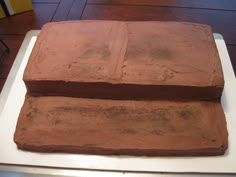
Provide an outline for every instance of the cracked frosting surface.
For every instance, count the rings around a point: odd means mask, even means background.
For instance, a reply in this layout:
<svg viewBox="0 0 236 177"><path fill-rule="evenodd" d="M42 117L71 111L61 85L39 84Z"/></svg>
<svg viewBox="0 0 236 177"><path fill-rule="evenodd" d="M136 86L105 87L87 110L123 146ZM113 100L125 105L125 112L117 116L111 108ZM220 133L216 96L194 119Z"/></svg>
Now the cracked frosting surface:
<svg viewBox="0 0 236 177"><path fill-rule="evenodd" d="M133 22L111 21L71 21L67 22L51 23L45 25L42 29L33 50L24 74L24 81L50 81L95 82L126 84L159 85L168 85L207 86L212 86L223 87L224 82L220 60L218 54L211 30L209 26L196 24L177 22Z"/></svg>

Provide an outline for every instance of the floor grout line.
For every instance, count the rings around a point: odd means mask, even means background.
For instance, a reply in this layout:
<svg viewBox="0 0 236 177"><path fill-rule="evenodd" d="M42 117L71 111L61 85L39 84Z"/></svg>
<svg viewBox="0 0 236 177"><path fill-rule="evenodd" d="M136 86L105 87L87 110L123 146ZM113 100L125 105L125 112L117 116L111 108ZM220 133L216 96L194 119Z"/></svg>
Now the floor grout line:
<svg viewBox="0 0 236 177"><path fill-rule="evenodd" d="M37 3L33 2L32 4L61 4L59 3L47 2L35 2Z"/></svg>
<svg viewBox="0 0 236 177"><path fill-rule="evenodd" d="M71 6L69 11L68 12L66 16L66 20L67 20L73 6L75 2L75 0L73 0L73 2Z"/></svg>
<svg viewBox="0 0 236 177"><path fill-rule="evenodd" d="M1 34L0 32L0 36L25 36L25 34L9 34L3 33Z"/></svg>
<svg viewBox="0 0 236 177"><path fill-rule="evenodd" d="M233 12L235 11L236 13L236 9L226 9L216 8L212 9L214 8L208 8L194 7L182 6L184 7L178 6L168 6L154 5L136 4L120 4L116 3L118 4L101 3L87 3L87 5L105 5L120 6L145 6L154 7L169 8L179 8L188 9L207 10L225 11L233 11Z"/></svg>
<svg viewBox="0 0 236 177"><path fill-rule="evenodd" d="M85 0L84 6L79 19L81 19L83 15L85 9L87 5L87 0Z"/></svg>
<svg viewBox="0 0 236 177"><path fill-rule="evenodd" d="M236 44L228 43L226 43L226 45L231 46L236 46Z"/></svg>
<svg viewBox="0 0 236 177"><path fill-rule="evenodd" d="M59 7L60 3L58 3L56 8L50 20L51 23ZM61 2L61 1L60 0L60 2Z"/></svg>

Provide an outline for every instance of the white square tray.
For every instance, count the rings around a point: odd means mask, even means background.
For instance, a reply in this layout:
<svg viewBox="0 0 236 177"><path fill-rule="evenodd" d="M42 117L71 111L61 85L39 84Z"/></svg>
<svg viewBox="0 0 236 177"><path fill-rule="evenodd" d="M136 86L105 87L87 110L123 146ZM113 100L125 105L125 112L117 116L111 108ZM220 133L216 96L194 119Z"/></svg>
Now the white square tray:
<svg viewBox="0 0 236 177"><path fill-rule="evenodd" d="M145 157L123 156L108 156L86 155L73 154L53 153L41 153L29 152L18 150L16 145L13 141L13 136L19 113L25 97L26 89L23 81L22 80L23 73L32 49L40 31L35 30L27 33L27 34L14 63L0 96L0 164L45 167L82 169L95 170L131 172L146 172L157 173L161 172L176 173L220 173L229 174L236 173L236 120L236 109L233 108L236 107L236 81L228 53L222 36L218 34L214 34L215 39L220 56L223 68L225 80L225 87L221 101L224 109L228 125L229 139L229 146L227 151L224 156L206 157Z"/></svg>

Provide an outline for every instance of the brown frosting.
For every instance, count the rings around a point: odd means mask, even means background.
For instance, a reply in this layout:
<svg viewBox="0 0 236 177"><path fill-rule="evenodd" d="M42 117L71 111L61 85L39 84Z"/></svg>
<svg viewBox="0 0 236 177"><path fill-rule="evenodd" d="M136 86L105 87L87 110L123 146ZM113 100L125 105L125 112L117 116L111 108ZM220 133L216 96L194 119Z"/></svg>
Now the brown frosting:
<svg viewBox="0 0 236 177"><path fill-rule="evenodd" d="M37 40L24 73L24 79L29 94L26 98L20 114L14 136L14 140L20 149L44 152L59 152L116 155L129 155L166 156L179 155L183 156L208 155L219 155L224 153L228 145L226 122L219 100L223 90L224 82L221 64L211 30L209 26L196 24L175 22L132 22L110 21L70 21L72 22L49 23L44 26ZM96 98L119 99L131 99L129 100L101 100ZM55 95L49 96L33 97L32 95ZM71 98L67 96L84 98Z"/></svg>
<svg viewBox="0 0 236 177"><path fill-rule="evenodd" d="M182 102L166 101L136 101L114 100L87 99L63 97L27 97L21 111L14 136L14 140L19 148L32 151L51 152L84 153L93 154L120 155L145 155L149 156L164 155L182 155L186 156L203 155L217 155L224 154L227 147L227 131L225 118L220 103L217 101L208 102L200 101Z"/></svg>
<svg viewBox="0 0 236 177"><path fill-rule="evenodd" d="M221 64L211 30L209 26L196 24L176 22L132 22L110 21L71 21L69 22L49 23L43 27L34 47L24 74L24 80L29 92L35 95L60 95L78 97L112 98L115 99L198 99L202 100L206 99L219 98L222 93L224 83Z"/></svg>

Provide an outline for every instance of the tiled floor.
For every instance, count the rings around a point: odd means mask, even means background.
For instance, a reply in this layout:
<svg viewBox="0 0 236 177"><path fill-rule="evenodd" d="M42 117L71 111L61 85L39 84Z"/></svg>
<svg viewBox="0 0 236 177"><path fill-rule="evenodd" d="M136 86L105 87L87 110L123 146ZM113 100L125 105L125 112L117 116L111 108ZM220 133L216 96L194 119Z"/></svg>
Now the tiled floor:
<svg viewBox="0 0 236 177"><path fill-rule="evenodd" d="M44 23L52 21L91 19L122 20L130 20L134 21L139 20L149 20L172 21L184 21L208 24L212 26L214 32L220 33L224 36L234 69L236 71L236 1L234 0L175 0L86 0L33 0L34 11L27 12L6 18L0 19L0 37L9 46L11 50L10 54L6 57L0 67L0 90L1 90L17 53L27 31L34 29L40 29Z"/></svg>

